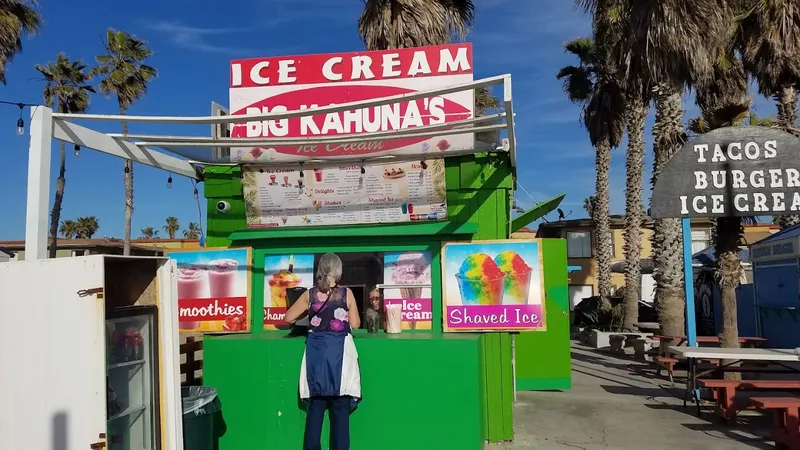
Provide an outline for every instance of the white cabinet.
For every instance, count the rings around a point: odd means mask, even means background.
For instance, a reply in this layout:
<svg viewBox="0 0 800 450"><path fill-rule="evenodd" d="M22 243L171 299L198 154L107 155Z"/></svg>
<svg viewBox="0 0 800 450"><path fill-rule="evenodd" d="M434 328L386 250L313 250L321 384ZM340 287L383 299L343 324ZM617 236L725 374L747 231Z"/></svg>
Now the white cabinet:
<svg viewBox="0 0 800 450"><path fill-rule="evenodd" d="M180 450L182 446L175 265L167 258L122 257L102 255L0 263L0 361L0 448L19 450L36 449L77 450L125 448L133 441L144 450ZM109 337L116 324L138 330L148 337L140 352L121 359L113 354L120 351ZM120 379L131 378L123 384L138 387L125 392L126 408L141 409L142 414L123 417L108 413L107 377L120 387ZM137 438L124 444L109 442L109 428L119 435L120 422L129 423L126 433L134 433Z"/></svg>

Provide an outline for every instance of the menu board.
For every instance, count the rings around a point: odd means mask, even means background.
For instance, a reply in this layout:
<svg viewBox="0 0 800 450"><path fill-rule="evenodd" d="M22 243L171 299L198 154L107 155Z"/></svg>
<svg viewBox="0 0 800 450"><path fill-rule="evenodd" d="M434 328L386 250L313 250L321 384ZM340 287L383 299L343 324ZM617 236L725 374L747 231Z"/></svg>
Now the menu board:
<svg viewBox="0 0 800 450"><path fill-rule="evenodd" d="M294 168L243 167L243 192L248 228L389 223L444 220L447 214L444 160L437 159L424 162L402 162L390 164L346 165Z"/></svg>

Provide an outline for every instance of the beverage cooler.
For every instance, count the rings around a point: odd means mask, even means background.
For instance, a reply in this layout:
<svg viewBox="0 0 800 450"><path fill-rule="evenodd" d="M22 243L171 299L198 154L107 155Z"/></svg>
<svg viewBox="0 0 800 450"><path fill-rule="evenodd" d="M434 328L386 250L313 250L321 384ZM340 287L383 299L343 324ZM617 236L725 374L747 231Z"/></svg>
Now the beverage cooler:
<svg viewBox="0 0 800 450"><path fill-rule="evenodd" d="M177 314L177 288L175 263L167 258L93 255L82 257L0 263L0 314L5 320L0 335L0 449L96 450L182 450L181 409Z"/></svg>

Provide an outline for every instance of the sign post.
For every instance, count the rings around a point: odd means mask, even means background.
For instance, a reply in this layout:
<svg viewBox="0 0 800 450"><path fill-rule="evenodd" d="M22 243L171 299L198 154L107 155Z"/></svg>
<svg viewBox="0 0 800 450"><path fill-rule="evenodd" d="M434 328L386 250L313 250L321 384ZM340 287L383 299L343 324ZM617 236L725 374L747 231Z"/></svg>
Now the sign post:
<svg viewBox="0 0 800 450"><path fill-rule="evenodd" d="M696 346L696 324L694 298L690 219L697 217L727 217L800 215L800 138L776 129L765 127L725 127L707 133L684 145L664 167L653 190L651 201L651 216L658 218L682 218L687 339L690 346Z"/></svg>

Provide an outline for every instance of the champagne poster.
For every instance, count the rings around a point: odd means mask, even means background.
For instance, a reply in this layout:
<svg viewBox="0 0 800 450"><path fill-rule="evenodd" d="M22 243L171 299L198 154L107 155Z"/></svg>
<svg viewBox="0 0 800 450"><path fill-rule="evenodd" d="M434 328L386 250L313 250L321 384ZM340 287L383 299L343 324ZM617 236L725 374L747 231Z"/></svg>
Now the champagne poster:
<svg viewBox="0 0 800 450"><path fill-rule="evenodd" d="M299 296L303 290L312 288L314 284L314 254L291 254L289 255L265 255L264 274L264 319L263 326L265 330L287 329L288 326L285 321L285 314L291 302L290 295Z"/></svg>
<svg viewBox="0 0 800 450"><path fill-rule="evenodd" d="M501 241L478 241L470 243L447 243L443 248L443 275L444 323L445 331L499 331L503 330L540 331L546 330L541 246L538 240L505 240Z"/></svg>
<svg viewBox="0 0 800 450"><path fill-rule="evenodd" d="M384 286L383 293L385 305L402 305L402 329L406 330L413 329L428 330L432 329L431 252L386 252L384 256Z"/></svg>
<svg viewBox="0 0 800 450"><path fill-rule="evenodd" d="M250 296L250 272L251 248L205 248L198 250L177 251L173 250L168 251L168 256L176 261L178 271L177 275L179 328L181 332L211 333L216 332L248 332L250 328L249 300Z"/></svg>
<svg viewBox="0 0 800 450"><path fill-rule="evenodd" d="M342 225L446 220L447 212L444 162L441 158L422 162L401 162L390 164L347 165L295 168L244 167L242 181L247 223L249 228Z"/></svg>

